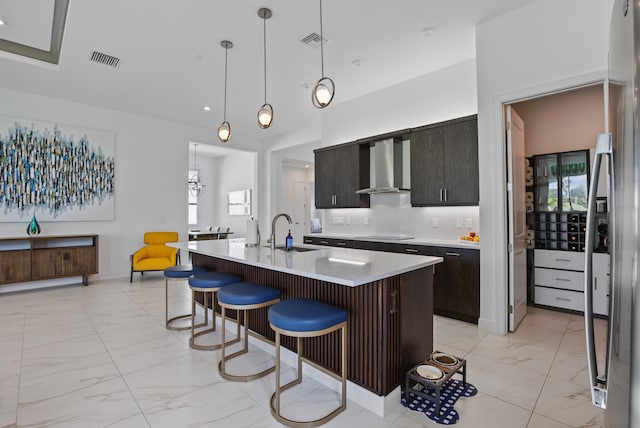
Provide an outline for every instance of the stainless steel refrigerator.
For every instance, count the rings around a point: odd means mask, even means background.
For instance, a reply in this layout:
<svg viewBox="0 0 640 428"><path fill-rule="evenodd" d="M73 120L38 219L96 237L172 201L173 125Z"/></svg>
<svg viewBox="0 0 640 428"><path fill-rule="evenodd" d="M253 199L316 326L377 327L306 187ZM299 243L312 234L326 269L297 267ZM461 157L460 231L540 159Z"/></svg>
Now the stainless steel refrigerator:
<svg viewBox="0 0 640 428"><path fill-rule="evenodd" d="M615 0L611 19L609 47L609 80L605 86L605 108L608 119L607 133L598 136L589 195L589 211L587 217L587 238L585 254L585 328L589 371L593 404L605 410L605 426L609 428L640 427L640 291L638 287L638 276L640 260L640 226L638 212L640 201L640 113L638 109L638 86L640 79L640 1ZM592 306L592 267L591 260L596 234L595 229L596 193L600 168L608 169L608 247L611 259L611 281L606 360L598 365L596 355Z"/></svg>

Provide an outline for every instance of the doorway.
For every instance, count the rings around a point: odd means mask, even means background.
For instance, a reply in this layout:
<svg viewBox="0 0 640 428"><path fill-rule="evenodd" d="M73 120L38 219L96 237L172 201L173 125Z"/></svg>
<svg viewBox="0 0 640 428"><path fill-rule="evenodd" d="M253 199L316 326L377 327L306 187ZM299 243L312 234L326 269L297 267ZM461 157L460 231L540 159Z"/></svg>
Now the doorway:
<svg viewBox="0 0 640 428"><path fill-rule="evenodd" d="M313 164L309 162L289 159L282 160L282 176L279 207L292 217L292 223L289 227L295 243L302 243L304 234L310 233L310 185L313 181L314 173Z"/></svg>
<svg viewBox="0 0 640 428"><path fill-rule="evenodd" d="M520 124L514 127L513 123L505 126L505 141L507 165L507 216L508 220L507 243L508 313L508 330L513 333L526 313L526 306L535 304L535 294L534 255L537 236L534 204L527 200L527 192L534 193L532 189L526 188L527 177L526 162L535 156L544 154L585 150L591 150L594 145L597 134L605 132L605 99L603 82L591 85L539 96L504 104L505 124L512 122L510 117L514 111L522 119ZM518 155L518 150L513 151L512 131L522 127L524 158ZM519 253L523 235L526 246L526 254ZM524 232L519 226L524 214L526 228ZM526 298L526 305L522 307L523 293ZM528 172L533 175L531 168Z"/></svg>

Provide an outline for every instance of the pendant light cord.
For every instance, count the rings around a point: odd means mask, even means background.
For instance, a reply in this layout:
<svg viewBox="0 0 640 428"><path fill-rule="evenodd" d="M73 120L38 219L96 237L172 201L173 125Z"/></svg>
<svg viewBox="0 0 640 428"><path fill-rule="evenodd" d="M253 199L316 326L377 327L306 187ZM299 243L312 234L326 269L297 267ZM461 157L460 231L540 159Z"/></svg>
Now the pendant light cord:
<svg viewBox="0 0 640 428"><path fill-rule="evenodd" d="M224 100L224 122L226 122L226 118L227 100L227 73L228 53L228 45L225 45L225 79Z"/></svg>
<svg viewBox="0 0 640 428"><path fill-rule="evenodd" d="M266 55L266 14L263 18L263 47L264 69L264 104L268 103L267 102L267 76Z"/></svg>
<svg viewBox="0 0 640 428"><path fill-rule="evenodd" d="M320 77L324 78L324 64L323 43L323 24L322 13L323 15L322 8L322 0L319 0L320 6L320 28L321 48L321 70L322 76Z"/></svg>

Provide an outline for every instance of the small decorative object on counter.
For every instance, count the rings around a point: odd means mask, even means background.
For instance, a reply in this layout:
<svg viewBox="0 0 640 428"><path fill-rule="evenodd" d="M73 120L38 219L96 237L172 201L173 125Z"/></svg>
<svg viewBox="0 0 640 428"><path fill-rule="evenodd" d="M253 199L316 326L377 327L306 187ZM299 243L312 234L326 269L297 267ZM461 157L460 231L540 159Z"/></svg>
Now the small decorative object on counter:
<svg viewBox="0 0 640 428"><path fill-rule="evenodd" d="M285 250L289 251L290 250L293 248L293 237L292 237L290 229L289 230L285 240Z"/></svg>
<svg viewBox="0 0 640 428"><path fill-rule="evenodd" d="M34 214L26 230L28 235L30 236L39 235L41 232L41 228L36 218L35 213Z"/></svg>

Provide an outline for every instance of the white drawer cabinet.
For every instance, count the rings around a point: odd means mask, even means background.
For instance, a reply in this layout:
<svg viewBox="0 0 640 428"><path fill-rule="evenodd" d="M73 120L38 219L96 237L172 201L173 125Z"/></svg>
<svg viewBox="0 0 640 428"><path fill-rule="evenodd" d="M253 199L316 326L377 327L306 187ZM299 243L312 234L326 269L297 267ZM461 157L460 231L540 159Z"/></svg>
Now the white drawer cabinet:
<svg viewBox="0 0 640 428"><path fill-rule="evenodd" d="M579 311L584 311L584 293L544 287L535 286L535 300L537 304Z"/></svg>
<svg viewBox="0 0 640 428"><path fill-rule="evenodd" d="M536 285L555 288L564 289L582 292L584 288L584 272L543 268L536 267L534 272L536 283Z"/></svg>
<svg viewBox="0 0 640 428"><path fill-rule="evenodd" d="M534 303L541 305L584 312L584 253L574 252L536 249L534 253L534 276L535 280L534 295ZM608 315L609 289L610 279L609 254L594 253L593 258L593 312L600 315Z"/></svg>

